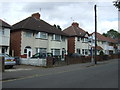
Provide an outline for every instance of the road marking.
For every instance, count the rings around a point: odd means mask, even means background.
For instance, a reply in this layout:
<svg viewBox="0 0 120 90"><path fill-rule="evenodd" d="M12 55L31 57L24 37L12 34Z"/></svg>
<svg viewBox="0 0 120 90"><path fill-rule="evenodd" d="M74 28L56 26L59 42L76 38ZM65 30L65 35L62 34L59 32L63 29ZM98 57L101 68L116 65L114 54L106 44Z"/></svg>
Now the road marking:
<svg viewBox="0 0 120 90"><path fill-rule="evenodd" d="M33 70L31 69L20 68L18 69L7 69L4 71L11 72L18 71L29 70Z"/></svg>

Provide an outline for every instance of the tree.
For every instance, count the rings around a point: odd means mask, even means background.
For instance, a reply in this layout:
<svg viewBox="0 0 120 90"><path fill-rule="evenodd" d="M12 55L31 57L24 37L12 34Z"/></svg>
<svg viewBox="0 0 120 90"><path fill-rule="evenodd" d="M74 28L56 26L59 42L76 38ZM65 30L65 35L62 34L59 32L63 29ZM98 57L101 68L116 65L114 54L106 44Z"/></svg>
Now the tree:
<svg viewBox="0 0 120 90"><path fill-rule="evenodd" d="M119 38L120 38L120 33L113 29L109 29L111 30L107 31L107 33L103 33L104 36L114 38L112 39Z"/></svg>
<svg viewBox="0 0 120 90"><path fill-rule="evenodd" d="M118 0L113 2L115 4L113 4L117 9L118 7L118 11L120 11L120 1Z"/></svg>

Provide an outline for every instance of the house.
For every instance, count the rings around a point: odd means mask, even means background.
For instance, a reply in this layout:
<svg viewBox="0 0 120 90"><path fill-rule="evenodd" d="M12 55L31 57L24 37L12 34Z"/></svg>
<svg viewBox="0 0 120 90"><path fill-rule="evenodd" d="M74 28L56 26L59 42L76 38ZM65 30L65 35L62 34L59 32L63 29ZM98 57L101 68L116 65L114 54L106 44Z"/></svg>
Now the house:
<svg viewBox="0 0 120 90"><path fill-rule="evenodd" d="M11 31L11 52L15 55L13 56L18 56L24 58L28 58L35 54L35 53L42 52L50 52L54 54L52 55L61 55L62 58L64 58L64 56L67 52L67 34L66 34L62 31L49 24L40 18L40 14L39 13L35 13L33 14L29 17L13 25Z"/></svg>
<svg viewBox="0 0 120 90"><path fill-rule="evenodd" d="M10 30L11 26L7 23L0 19L0 53L4 53L9 54L9 50L10 46L9 48L10 44Z"/></svg>
<svg viewBox="0 0 120 90"><path fill-rule="evenodd" d="M98 56L101 50L102 52L103 50L104 54L108 54L107 55L115 53L117 49L116 42L117 41L109 37L106 37L101 34L97 32L97 49L98 47L97 52ZM95 45L94 43L95 39L95 33L94 31L91 35L90 33L90 38L94 39L92 40L93 42L92 41L92 46L94 49Z"/></svg>
<svg viewBox="0 0 120 90"><path fill-rule="evenodd" d="M87 32L81 28L80 28L78 23L76 22L74 22L71 24L72 25L67 28L63 30L63 32L69 35L68 42L68 51L69 55L71 53L78 53L83 55L87 55L86 56L90 54L89 49L90 51L90 46L88 42L88 38L89 36L88 32Z"/></svg>

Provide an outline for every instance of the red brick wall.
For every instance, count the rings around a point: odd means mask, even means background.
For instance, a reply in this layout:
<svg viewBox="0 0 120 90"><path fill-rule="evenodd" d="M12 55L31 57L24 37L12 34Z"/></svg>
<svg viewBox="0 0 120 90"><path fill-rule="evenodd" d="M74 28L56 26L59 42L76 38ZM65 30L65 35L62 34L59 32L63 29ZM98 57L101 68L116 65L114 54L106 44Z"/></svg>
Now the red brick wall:
<svg viewBox="0 0 120 90"><path fill-rule="evenodd" d="M14 50L14 56L20 56L21 52L20 54L21 50L21 31L14 31L16 32L11 32L10 37L10 41L11 51Z"/></svg>
<svg viewBox="0 0 120 90"><path fill-rule="evenodd" d="M75 37L69 37L68 40L68 53L75 53Z"/></svg>

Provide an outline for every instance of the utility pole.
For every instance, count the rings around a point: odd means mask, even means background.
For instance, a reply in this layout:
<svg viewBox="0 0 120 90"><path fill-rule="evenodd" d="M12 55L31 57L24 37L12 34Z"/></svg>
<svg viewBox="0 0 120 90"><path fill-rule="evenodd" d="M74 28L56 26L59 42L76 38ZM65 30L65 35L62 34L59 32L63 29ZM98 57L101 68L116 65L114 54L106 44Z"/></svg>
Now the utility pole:
<svg viewBox="0 0 120 90"><path fill-rule="evenodd" d="M94 7L95 13L95 54L94 59L96 65L97 63L96 57L97 55L97 13L96 6L97 8L96 4Z"/></svg>

